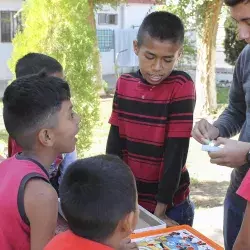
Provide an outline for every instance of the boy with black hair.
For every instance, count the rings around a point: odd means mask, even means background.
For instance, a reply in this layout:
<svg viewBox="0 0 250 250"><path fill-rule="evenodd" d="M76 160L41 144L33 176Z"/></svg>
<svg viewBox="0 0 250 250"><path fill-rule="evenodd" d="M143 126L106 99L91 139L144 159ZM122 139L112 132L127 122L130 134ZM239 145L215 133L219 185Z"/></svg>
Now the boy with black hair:
<svg viewBox="0 0 250 250"><path fill-rule="evenodd" d="M190 76L184 72L173 70L183 50L184 32L184 27L179 17L167 12L160 11L149 14L143 21L138 32L137 39L134 43L134 50L139 60L139 72L123 75L118 79L113 106L113 110L110 120L111 126L108 139L106 152L120 156L130 167L136 178L139 204L165 221L169 227L178 223L192 225L194 214L193 204L189 201L189 187L190 181L188 172L185 166L193 120L193 114L195 103L195 86Z"/></svg>
<svg viewBox="0 0 250 250"><path fill-rule="evenodd" d="M76 140L76 135L78 131L79 117L73 112L73 108L70 99L70 90L67 82L59 78L41 73L37 75L32 75L20 78L12 82L5 90L3 100L3 117L6 129L9 134L22 148L22 153L17 154L12 157L7 159L0 164L0 240L1 250L42 250L49 241L54 236L57 221L58 205L57 194L49 182L49 177L47 171L56 157L60 154L74 151Z"/></svg>
<svg viewBox="0 0 250 250"><path fill-rule="evenodd" d="M24 57L20 58L16 64L15 70L16 78L17 78L33 74L37 74L43 70L45 70L48 75L55 76L64 79L64 75L62 65L55 59L47 55L39 53L27 53ZM76 150L73 151L64 155L59 155L53 163L49 169L50 181L58 192L58 189L62 174L70 163L74 162L77 158ZM19 152L22 152L22 148L16 143L16 141L9 137L8 142L8 157L12 156Z"/></svg>
<svg viewBox="0 0 250 250"><path fill-rule="evenodd" d="M44 250L75 250L79 249L92 250L104 249L102 250L117 249L120 247L120 242L134 231L138 218L137 194L135 182L132 172L126 164L116 156L106 155L101 155L76 161L69 166L64 175L60 188L61 202L62 210L68 222L70 230L60 234L53 239Z"/></svg>

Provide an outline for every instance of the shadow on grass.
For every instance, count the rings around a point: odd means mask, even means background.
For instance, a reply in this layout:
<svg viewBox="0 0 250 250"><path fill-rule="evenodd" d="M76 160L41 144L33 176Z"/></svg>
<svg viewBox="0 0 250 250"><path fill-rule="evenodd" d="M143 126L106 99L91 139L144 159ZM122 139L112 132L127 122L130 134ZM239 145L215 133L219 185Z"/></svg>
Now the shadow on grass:
<svg viewBox="0 0 250 250"><path fill-rule="evenodd" d="M196 207L206 208L210 208L219 206L223 205L224 200L225 196L229 183L229 182L225 181L221 182L209 181L202 181L202 182L192 178L191 183L191 198L193 202L194 202Z"/></svg>

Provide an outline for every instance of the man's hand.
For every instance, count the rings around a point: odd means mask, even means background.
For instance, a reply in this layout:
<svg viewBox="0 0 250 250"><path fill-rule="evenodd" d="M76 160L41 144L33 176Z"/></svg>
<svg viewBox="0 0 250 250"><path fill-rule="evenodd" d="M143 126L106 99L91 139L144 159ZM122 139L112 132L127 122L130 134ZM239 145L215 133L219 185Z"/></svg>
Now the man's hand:
<svg viewBox="0 0 250 250"><path fill-rule="evenodd" d="M127 239L122 240L120 244L120 248L119 246L118 250L138 250L138 248L136 244L137 243L131 242L131 239L129 238L125 238Z"/></svg>
<svg viewBox="0 0 250 250"><path fill-rule="evenodd" d="M216 139L219 135L219 129L214 126L204 119L201 119L198 123L197 121L192 131L192 137L197 141L202 144L207 144L208 141Z"/></svg>
<svg viewBox="0 0 250 250"><path fill-rule="evenodd" d="M215 142L215 145L224 145L224 147L218 151L216 152L210 152L209 155L211 159L210 160L211 163L215 164L229 167L234 168L240 167L246 163L246 155L250 150L250 143L242 142L230 139L222 138L219 137Z"/></svg>
<svg viewBox="0 0 250 250"><path fill-rule="evenodd" d="M154 215L158 217L160 219L166 223L167 227L171 227L173 226L180 225L175 221L166 216L166 211L167 205L162 203L160 203L158 202L155 210Z"/></svg>

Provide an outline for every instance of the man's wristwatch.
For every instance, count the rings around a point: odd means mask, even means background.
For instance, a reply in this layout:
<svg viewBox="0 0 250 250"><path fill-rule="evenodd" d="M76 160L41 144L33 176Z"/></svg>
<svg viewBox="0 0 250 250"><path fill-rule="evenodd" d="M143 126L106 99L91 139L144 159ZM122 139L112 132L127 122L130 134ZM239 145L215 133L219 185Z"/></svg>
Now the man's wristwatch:
<svg viewBox="0 0 250 250"><path fill-rule="evenodd" d="M250 166L250 150L246 155L246 160L247 164L249 164Z"/></svg>

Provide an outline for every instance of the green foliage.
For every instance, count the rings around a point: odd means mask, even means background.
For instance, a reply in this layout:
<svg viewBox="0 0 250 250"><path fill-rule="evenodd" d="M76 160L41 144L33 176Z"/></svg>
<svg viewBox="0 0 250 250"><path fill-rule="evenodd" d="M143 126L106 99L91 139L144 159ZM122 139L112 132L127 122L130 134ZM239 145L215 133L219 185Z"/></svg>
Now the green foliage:
<svg viewBox="0 0 250 250"><path fill-rule="evenodd" d="M22 19L23 17L24 30L16 35L13 41L14 48L12 57L10 61L10 67L13 72L17 60L29 52L39 52L47 54L56 58L64 67L67 79L70 84L75 111L80 115L81 119L80 130L78 140L77 149L80 156L84 156L84 152L88 149L91 143L92 131L98 120L99 114L99 103L97 75L97 56L94 50L95 46L96 36L95 30L91 26L88 18L91 12L89 8L88 1L84 0L48 0L44 1L38 0L26 0L23 6Z"/></svg>
<svg viewBox="0 0 250 250"><path fill-rule="evenodd" d="M161 8L161 9L172 13L176 15L182 20L185 25L185 28L188 30L192 29L195 26L193 26L195 23L195 19L194 4L192 1L188 0L168 0L164 6L159 8Z"/></svg>
<svg viewBox="0 0 250 250"><path fill-rule="evenodd" d="M168 0L170 1L166 1L166 5L160 7L159 10L164 10L172 13L176 15L181 19L184 24L185 28L185 30L191 32L196 30L194 29L193 29L195 22L195 17L194 15L192 2L188 0ZM196 49L194 43L196 42L186 35L184 41L183 56L181 60L178 64L179 66L182 64L190 63L190 61L194 60L196 56Z"/></svg>
<svg viewBox="0 0 250 250"><path fill-rule="evenodd" d="M217 87L217 99L219 104L228 104L228 102L229 88L227 87Z"/></svg>
<svg viewBox="0 0 250 250"><path fill-rule="evenodd" d="M228 16L225 22L225 35L224 46L226 58L225 61L231 65L233 65L234 66L239 55L243 49L246 45L245 41L241 41L237 39L237 25L233 19L229 16Z"/></svg>

